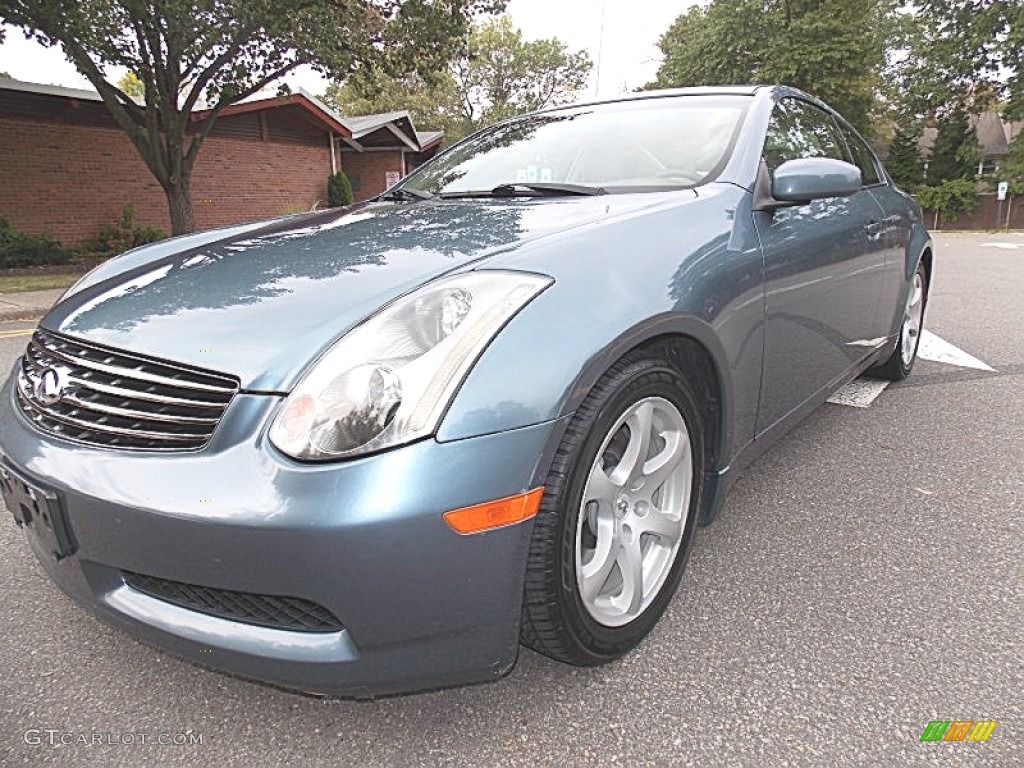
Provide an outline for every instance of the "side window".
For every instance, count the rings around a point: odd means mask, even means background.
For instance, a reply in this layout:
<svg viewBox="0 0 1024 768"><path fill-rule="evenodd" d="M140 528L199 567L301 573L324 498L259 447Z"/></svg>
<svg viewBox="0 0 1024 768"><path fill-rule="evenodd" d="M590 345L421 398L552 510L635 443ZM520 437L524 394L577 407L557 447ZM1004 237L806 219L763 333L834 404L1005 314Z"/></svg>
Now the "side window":
<svg viewBox="0 0 1024 768"><path fill-rule="evenodd" d="M828 113L809 103L793 98L785 98L777 104L773 113L766 138L764 156L771 174L783 163L790 160L814 157L823 157L848 161L841 137L834 120Z"/></svg>
<svg viewBox="0 0 1024 768"><path fill-rule="evenodd" d="M846 126L842 126L842 131L855 163L861 171L864 186L869 186L881 183L882 180L873 154L864 141Z"/></svg>

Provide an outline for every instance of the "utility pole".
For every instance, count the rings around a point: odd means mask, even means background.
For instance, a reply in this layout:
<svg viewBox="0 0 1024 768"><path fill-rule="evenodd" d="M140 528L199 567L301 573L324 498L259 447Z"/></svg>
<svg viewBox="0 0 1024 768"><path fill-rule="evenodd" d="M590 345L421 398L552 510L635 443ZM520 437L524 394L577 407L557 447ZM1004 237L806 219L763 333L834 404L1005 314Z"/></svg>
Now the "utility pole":
<svg viewBox="0 0 1024 768"><path fill-rule="evenodd" d="M594 91L594 98L598 98L600 94L600 84L601 66L603 54L603 49L605 25L607 6L607 0L602 0L602 5L599 42L598 52L595 72Z"/></svg>

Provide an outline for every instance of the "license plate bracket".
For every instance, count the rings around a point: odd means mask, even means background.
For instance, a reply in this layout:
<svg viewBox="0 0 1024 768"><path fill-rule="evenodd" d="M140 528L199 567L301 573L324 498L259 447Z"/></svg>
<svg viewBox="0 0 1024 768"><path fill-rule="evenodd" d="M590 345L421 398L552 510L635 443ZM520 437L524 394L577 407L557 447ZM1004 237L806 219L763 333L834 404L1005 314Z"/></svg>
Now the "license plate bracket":
<svg viewBox="0 0 1024 768"><path fill-rule="evenodd" d="M56 492L45 489L15 470L0 456L0 494L18 526L22 528L58 561L73 554L77 549L77 544L60 499Z"/></svg>

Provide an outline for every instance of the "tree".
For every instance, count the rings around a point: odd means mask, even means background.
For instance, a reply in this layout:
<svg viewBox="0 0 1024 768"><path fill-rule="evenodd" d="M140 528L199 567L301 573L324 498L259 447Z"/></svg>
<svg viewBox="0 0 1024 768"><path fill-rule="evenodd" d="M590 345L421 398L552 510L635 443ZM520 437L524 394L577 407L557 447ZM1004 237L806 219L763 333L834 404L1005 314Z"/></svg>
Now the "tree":
<svg viewBox="0 0 1024 768"><path fill-rule="evenodd" d="M475 124L488 124L519 114L534 111L569 101L584 87L593 65L586 51L570 52L565 44L556 38L524 42L521 32L506 15L474 25L469 40L467 55L455 61L453 71L461 95L464 117Z"/></svg>
<svg viewBox="0 0 1024 768"><path fill-rule="evenodd" d="M0 0L0 21L19 27L45 45L58 45L98 92L117 124L125 132L165 192L174 235L194 230L195 220L189 192L192 171L204 140L225 108L262 90L303 64L340 77L371 63L395 71L436 68L449 59L464 36L472 14L502 9L504 0L149 0ZM107 67L124 67L137 75L144 87L142 104L106 78Z"/></svg>
<svg viewBox="0 0 1024 768"><path fill-rule="evenodd" d="M1008 99L1010 115L1024 116L1024 5L1018 0L910 0L903 9L903 28L906 34L890 69L890 82L905 113L923 115L959 110L976 114Z"/></svg>
<svg viewBox="0 0 1024 768"><path fill-rule="evenodd" d="M443 131L449 141L455 141L473 130L473 126L467 122L463 114L457 84L447 68L436 72L423 74L416 72L395 76L376 68L365 68L349 76L343 84L330 83L323 99L342 114L351 116L404 110L408 110L417 128L422 130Z"/></svg>
<svg viewBox="0 0 1024 768"><path fill-rule="evenodd" d="M593 64L585 51L572 52L558 39L524 41L521 33L506 16L474 24L463 51L445 66L433 72L412 74L396 77L379 70L366 70L355 73L340 86L331 85L326 96L342 113L351 114L408 109L419 127L443 131L451 142L476 129L514 115L570 101L585 85Z"/></svg>
<svg viewBox="0 0 1024 768"><path fill-rule="evenodd" d="M967 113L961 109L954 112L939 121L936 138L929 157L927 171L927 181L929 185L937 185L949 180L962 179L973 179L978 165L978 143Z"/></svg>
<svg viewBox="0 0 1024 768"><path fill-rule="evenodd" d="M126 72L117 82L118 88L131 98L140 101L144 99L145 95L145 86L141 79L133 72Z"/></svg>
<svg viewBox="0 0 1024 768"><path fill-rule="evenodd" d="M1007 14L1006 37L1002 47L1003 54L1000 63L1003 73L1009 73L1006 79L1005 95L1007 99L1007 105L1004 114L1008 119L1024 119L1024 5L1017 0L1015 4L1011 4Z"/></svg>
<svg viewBox="0 0 1024 768"><path fill-rule="evenodd" d="M667 87L748 83L781 83L798 87L828 102L861 130L871 134L874 109L889 46L896 32L895 0L713 0L705 6L694 6L678 18L658 42L664 57L655 82L647 87Z"/></svg>
<svg viewBox="0 0 1024 768"><path fill-rule="evenodd" d="M1010 185L1010 193L1015 196L1024 196L1024 131L1016 136L1010 145L1010 150L1003 162L1000 171L1000 180L1007 180Z"/></svg>
<svg viewBox="0 0 1024 768"><path fill-rule="evenodd" d="M913 123L900 125L896 131L885 164L887 169L897 185L906 190L912 192L919 186L924 183L924 162L919 143L921 132L920 126Z"/></svg>

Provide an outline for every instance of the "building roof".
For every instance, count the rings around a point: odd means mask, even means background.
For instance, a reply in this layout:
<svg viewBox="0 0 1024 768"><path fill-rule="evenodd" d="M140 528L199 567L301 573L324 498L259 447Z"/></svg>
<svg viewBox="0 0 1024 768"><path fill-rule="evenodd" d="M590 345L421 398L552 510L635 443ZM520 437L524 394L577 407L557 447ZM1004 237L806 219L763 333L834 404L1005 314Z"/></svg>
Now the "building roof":
<svg viewBox="0 0 1024 768"><path fill-rule="evenodd" d="M103 101L97 92L92 90L71 88L62 86L31 83L10 78L0 78L0 90L16 91L74 99L94 101Z"/></svg>
<svg viewBox="0 0 1024 768"><path fill-rule="evenodd" d="M409 113L403 110L384 113L342 118L355 136L364 135L384 127L387 123L394 122L404 119L410 119Z"/></svg>
<svg viewBox="0 0 1024 768"><path fill-rule="evenodd" d="M300 87L287 94L273 94L263 91L224 108L220 114L224 116L277 108L292 105L306 112L307 117L323 125L359 152L365 148L360 140L366 138L369 143L376 146L400 144L405 149L416 152L427 150L441 141L444 133L432 132L421 134L416 131L409 113L405 110L379 114L348 117L341 116L315 96ZM99 102L103 99L96 91L25 82L8 78L0 78L0 89L44 96ZM208 110L202 109L193 112L192 120L201 120ZM426 146L419 141L421 135L429 138Z"/></svg>
<svg viewBox="0 0 1024 768"><path fill-rule="evenodd" d="M975 122L975 132L983 155L989 157L995 157L1007 155L1009 150L1006 132L1000 115L994 112L985 112L978 116Z"/></svg>
<svg viewBox="0 0 1024 768"><path fill-rule="evenodd" d="M1001 157L1007 155L1009 151L1009 142L1021 130L1020 123L1004 123L999 113L989 111L970 118L983 157ZM926 152L930 151L934 145L938 132L936 126L926 126L919 141L919 147Z"/></svg>
<svg viewBox="0 0 1024 768"><path fill-rule="evenodd" d="M352 135L350 130L339 115L314 96L303 89L299 88L289 93L270 95L264 92L259 93L223 108L220 113L221 116L271 109L292 104L297 106L323 123L331 130L344 138L348 138ZM204 109L192 112L191 120L200 120L209 111Z"/></svg>
<svg viewBox="0 0 1024 768"><path fill-rule="evenodd" d="M417 131L416 134L417 141L421 147L421 151L425 151L433 148L442 142L445 135L443 131Z"/></svg>
<svg viewBox="0 0 1024 768"><path fill-rule="evenodd" d="M358 149L362 149L364 144L371 146L390 145L396 139L407 149L415 152L422 151L411 116L406 110L342 118L343 122L349 128L353 141L348 142Z"/></svg>

